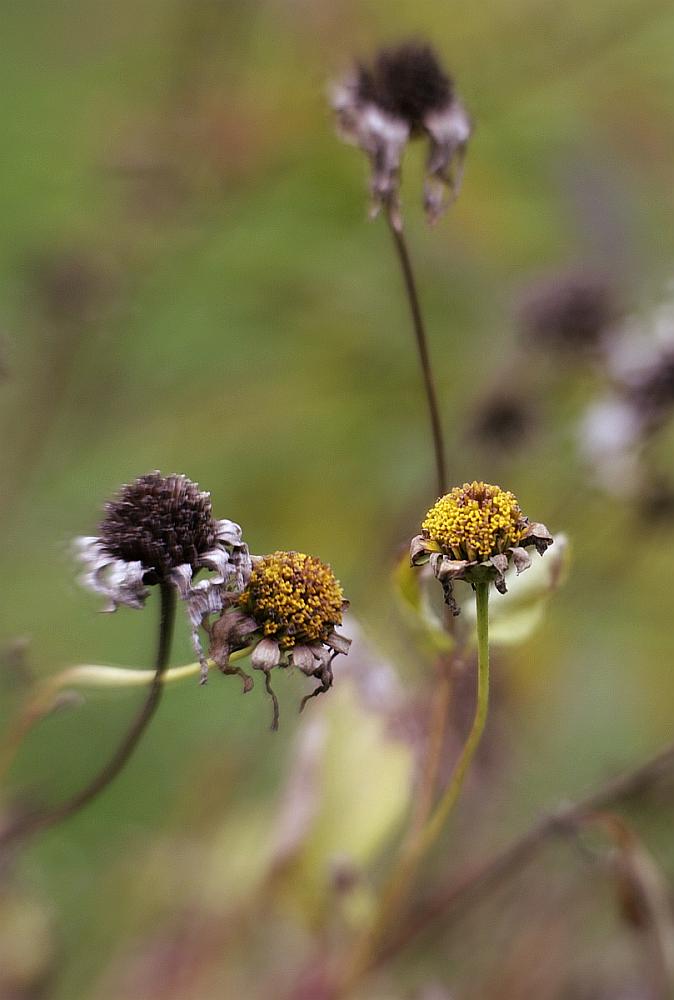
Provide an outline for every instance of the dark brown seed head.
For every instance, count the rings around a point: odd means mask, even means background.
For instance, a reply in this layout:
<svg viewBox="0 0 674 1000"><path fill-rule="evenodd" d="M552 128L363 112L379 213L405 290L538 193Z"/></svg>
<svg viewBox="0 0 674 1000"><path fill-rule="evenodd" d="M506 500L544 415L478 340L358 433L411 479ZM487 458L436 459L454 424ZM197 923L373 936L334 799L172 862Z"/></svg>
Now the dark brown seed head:
<svg viewBox="0 0 674 1000"><path fill-rule="evenodd" d="M526 402L516 395L504 392L493 394L484 399L475 414L470 429L470 436L482 445L499 449L511 449L520 446L532 431L535 423L534 415Z"/></svg>
<svg viewBox="0 0 674 1000"><path fill-rule="evenodd" d="M358 93L362 101L375 104L390 114L403 119L409 126L413 134L421 131L424 126L424 117L430 112L442 110L451 102L453 94L453 84L451 79L442 69L436 55L431 47L426 44L417 42L406 42L394 48L381 50L376 56L372 67L360 66L358 72Z"/></svg>
<svg viewBox="0 0 674 1000"><path fill-rule="evenodd" d="M670 416L674 407L674 350L669 348L663 350L652 363L628 379L627 396L639 415L644 427L650 430L657 430Z"/></svg>
<svg viewBox="0 0 674 1000"><path fill-rule="evenodd" d="M183 475L162 476L159 472L152 472L123 487L115 498L105 505L105 517L100 526L100 538L111 554L127 562L139 561L149 570L145 583L156 583L164 579L178 566L188 564L196 570L198 558L214 546L216 539L216 525L212 515L210 494L199 491L198 486Z"/></svg>
<svg viewBox="0 0 674 1000"><path fill-rule="evenodd" d="M559 274L533 287L522 305L521 320L525 337L528 341L537 345L567 352L590 351L595 348L605 331L616 318L617 311L612 290L600 276L580 273Z"/></svg>

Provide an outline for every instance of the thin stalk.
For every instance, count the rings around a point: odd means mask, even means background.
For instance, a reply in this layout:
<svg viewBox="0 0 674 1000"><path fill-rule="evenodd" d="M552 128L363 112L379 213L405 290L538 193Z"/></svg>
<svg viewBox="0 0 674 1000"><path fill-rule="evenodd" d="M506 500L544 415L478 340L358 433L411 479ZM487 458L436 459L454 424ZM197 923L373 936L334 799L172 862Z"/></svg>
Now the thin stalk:
<svg viewBox="0 0 674 1000"><path fill-rule="evenodd" d="M446 494L447 480L444 438L427 338L415 277L407 244L402 228L402 224L394 219L389 210L386 217L403 275L406 292L408 298L429 413L435 460L438 496Z"/></svg>
<svg viewBox="0 0 674 1000"><path fill-rule="evenodd" d="M161 583L160 588L161 604L158 643L152 680L148 694L141 708L112 757L87 785L64 802L53 807L20 816L0 833L0 847L6 847L10 844L64 821L81 810L106 789L122 770L132 755L158 706L163 688L163 674L168 664L175 616L176 597L174 588L169 583Z"/></svg>
<svg viewBox="0 0 674 1000"><path fill-rule="evenodd" d="M142 669L94 664L80 664L66 669L44 680L34 695L23 708L0 747L0 781L6 775L22 742L35 726L66 702L73 688L84 687L102 689L116 689L130 687L145 686L153 681L155 673L153 669ZM163 686L201 675L202 665L199 660L188 664L167 669L162 673L161 680ZM249 655L253 647L249 646L230 655L229 660L230 665ZM216 667L215 660L206 660L209 670Z"/></svg>
<svg viewBox="0 0 674 1000"><path fill-rule="evenodd" d="M488 612L489 583L479 583L475 585L477 618L478 678L477 702L474 720L449 784L428 821L405 845L397 865L379 900L375 920L357 944L344 980L338 986L335 996L345 996L372 964L381 940L402 903L421 861L439 837L460 794L467 773L483 734L488 713L489 679Z"/></svg>

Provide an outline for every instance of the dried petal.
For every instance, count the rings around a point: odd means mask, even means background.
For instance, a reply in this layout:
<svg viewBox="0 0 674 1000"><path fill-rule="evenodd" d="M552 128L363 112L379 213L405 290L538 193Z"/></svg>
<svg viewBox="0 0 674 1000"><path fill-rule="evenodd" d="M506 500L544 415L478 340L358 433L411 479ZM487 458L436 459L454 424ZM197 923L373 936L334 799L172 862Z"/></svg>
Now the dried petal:
<svg viewBox="0 0 674 1000"><path fill-rule="evenodd" d="M82 585L108 599L104 611L115 611L118 606L122 605L141 610L150 592L143 582L145 570L142 564L137 561L127 563L112 556L96 537L80 537L74 541L74 552L77 559L83 563L85 570L80 579Z"/></svg>
<svg viewBox="0 0 674 1000"><path fill-rule="evenodd" d="M514 563L518 576L522 572L530 567L531 563L531 558L524 548L517 546L510 549Z"/></svg>
<svg viewBox="0 0 674 1000"><path fill-rule="evenodd" d="M543 555L549 546L553 544L554 539L546 527L546 526L540 523L531 523L528 526L525 534L521 540L521 545L533 545L536 549L539 555Z"/></svg>
<svg viewBox="0 0 674 1000"><path fill-rule="evenodd" d="M338 653L346 655L348 654L352 640L333 631L328 637L326 641L329 646Z"/></svg>
<svg viewBox="0 0 674 1000"><path fill-rule="evenodd" d="M438 553L431 556L431 563L435 576L441 581L458 579L464 576L467 569L473 565L477 565L476 561L460 560L453 560L442 554Z"/></svg>
<svg viewBox="0 0 674 1000"><path fill-rule="evenodd" d="M491 557L488 561L496 571L494 581L496 588L501 594L505 594L507 591L504 575L508 567L508 556L504 553L500 553Z"/></svg>
<svg viewBox="0 0 674 1000"><path fill-rule="evenodd" d="M293 665L297 667L304 673L311 674L315 668L316 662L313 651L306 645L296 645L291 652L291 657Z"/></svg>
<svg viewBox="0 0 674 1000"><path fill-rule="evenodd" d="M430 112L423 120L431 141L424 190L424 203L429 223L435 223L447 208L458 196L462 182L467 145L472 131L472 124L470 118L459 100L455 100L443 110Z"/></svg>
<svg viewBox="0 0 674 1000"><path fill-rule="evenodd" d="M411 564L415 566L421 565L428 562L432 549L429 547L431 543L422 535L417 535L412 540L410 547L410 556Z"/></svg>
<svg viewBox="0 0 674 1000"><path fill-rule="evenodd" d="M271 670L280 663L281 655L278 643L268 637L260 641L253 651L251 658L252 666L256 669L267 671Z"/></svg>

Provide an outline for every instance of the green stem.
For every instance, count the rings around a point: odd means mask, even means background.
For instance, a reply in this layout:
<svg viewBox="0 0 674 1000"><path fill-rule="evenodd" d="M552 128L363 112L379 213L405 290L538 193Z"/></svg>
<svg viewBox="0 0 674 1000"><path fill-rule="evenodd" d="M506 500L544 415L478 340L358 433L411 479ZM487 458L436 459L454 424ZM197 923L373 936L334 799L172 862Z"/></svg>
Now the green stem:
<svg viewBox="0 0 674 1000"><path fill-rule="evenodd" d="M101 689L115 689L148 685L154 680L155 670L130 668L95 664L80 664L66 669L55 675L44 680L16 720L0 749L0 779L6 774L20 745L32 728L58 707L65 693L76 687L87 687ZM161 675L161 682L163 686L201 675L201 662L195 662L165 670ZM248 656L252 650L250 646L230 654L229 662L233 663ZM217 666L213 660L207 660L209 670Z"/></svg>

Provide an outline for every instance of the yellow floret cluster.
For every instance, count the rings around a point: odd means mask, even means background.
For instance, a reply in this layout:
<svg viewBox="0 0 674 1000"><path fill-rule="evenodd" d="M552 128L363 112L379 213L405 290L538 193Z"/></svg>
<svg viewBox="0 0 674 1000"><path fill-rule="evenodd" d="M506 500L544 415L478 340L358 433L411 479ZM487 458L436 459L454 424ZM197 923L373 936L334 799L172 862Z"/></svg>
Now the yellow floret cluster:
<svg viewBox="0 0 674 1000"><path fill-rule="evenodd" d="M424 535L438 544L441 550L457 559L468 559L485 558L503 552L510 546L517 545L526 530L526 523L516 498L513 494L496 486L479 482L472 482L456 487L438 500L428 513L422 525Z"/></svg>
<svg viewBox="0 0 674 1000"><path fill-rule="evenodd" d="M277 640L281 648L288 649L299 643L325 640L336 625L342 624L343 592L330 567L316 558L302 553L277 551L260 559L254 565L248 585L239 600L240 606L260 624L266 636Z"/></svg>

